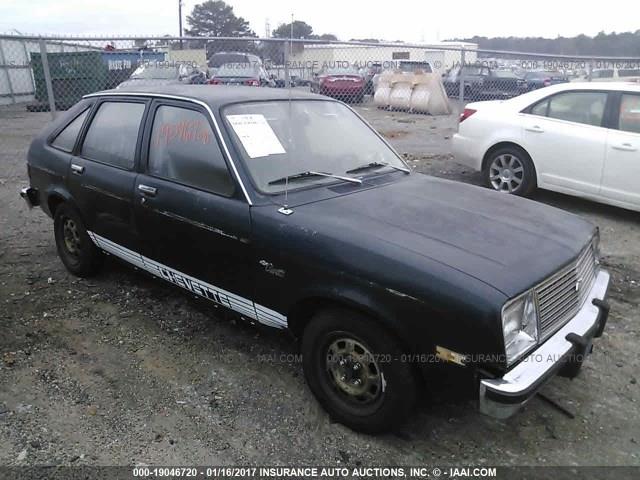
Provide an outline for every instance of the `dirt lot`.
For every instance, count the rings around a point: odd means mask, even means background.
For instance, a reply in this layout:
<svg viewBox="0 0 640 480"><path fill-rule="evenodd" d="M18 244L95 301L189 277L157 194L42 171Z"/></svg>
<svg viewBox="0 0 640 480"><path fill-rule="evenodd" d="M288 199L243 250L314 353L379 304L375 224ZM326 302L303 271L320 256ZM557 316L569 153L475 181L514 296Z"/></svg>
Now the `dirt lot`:
<svg viewBox="0 0 640 480"><path fill-rule="evenodd" d="M573 419L535 397L522 413L503 423L477 414L472 402L426 401L411 423L392 434L374 437L358 434L330 421L304 384L300 365L294 361L295 346L284 335L236 323L219 315L184 292L111 260L102 274L88 281L69 276L56 256L51 220L38 209L29 211L16 193L26 182L25 153L32 135L50 118L48 113L27 113L21 108L1 107L0 112L0 408L0 465L50 464L312 464L353 466L382 464L591 465L640 465L639 347L638 306L640 299L640 218L638 214L549 193L538 194L537 200L583 215L601 226L604 263L613 275L611 294L612 312L607 329L577 380L555 379L543 391L576 415ZM476 184L479 178L455 163L446 152L456 119L384 112L362 106L360 110L409 160L417 171Z"/></svg>

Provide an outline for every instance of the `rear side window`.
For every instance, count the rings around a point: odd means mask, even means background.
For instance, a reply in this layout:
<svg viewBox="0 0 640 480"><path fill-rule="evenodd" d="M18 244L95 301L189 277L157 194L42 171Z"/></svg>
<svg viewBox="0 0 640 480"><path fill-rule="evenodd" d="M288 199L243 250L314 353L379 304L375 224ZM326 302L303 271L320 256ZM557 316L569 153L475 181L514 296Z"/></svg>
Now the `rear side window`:
<svg viewBox="0 0 640 480"><path fill-rule="evenodd" d="M536 104L530 109L529 113L536 115L563 120L575 123L597 126L602 125L607 98L607 93L601 92L580 91L578 92L572 92L560 93L553 96Z"/></svg>
<svg viewBox="0 0 640 480"><path fill-rule="evenodd" d="M151 134L148 159L148 169L150 174L200 189L227 196L233 194L234 186L226 164L208 120L200 111L171 106L160 106L156 111Z"/></svg>
<svg viewBox="0 0 640 480"><path fill-rule="evenodd" d="M619 130L636 133L640 133L640 94L622 94L619 121Z"/></svg>
<svg viewBox="0 0 640 480"><path fill-rule="evenodd" d="M94 117L85 137L82 148L82 156L87 158L122 168L130 169L134 167L135 152L139 130L145 107L144 103L122 102L104 102L100 106Z"/></svg>
<svg viewBox="0 0 640 480"><path fill-rule="evenodd" d="M80 130L88 114L89 108L78 116L61 131L52 142L52 146L69 153L72 152L75 143Z"/></svg>

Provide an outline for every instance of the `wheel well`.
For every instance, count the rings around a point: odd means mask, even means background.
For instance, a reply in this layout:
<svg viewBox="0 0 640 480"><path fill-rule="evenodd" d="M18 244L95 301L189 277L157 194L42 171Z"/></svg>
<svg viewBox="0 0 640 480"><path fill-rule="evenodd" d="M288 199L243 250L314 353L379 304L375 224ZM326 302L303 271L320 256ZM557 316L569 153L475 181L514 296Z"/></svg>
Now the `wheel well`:
<svg viewBox="0 0 640 480"><path fill-rule="evenodd" d="M55 215L55 212L59 205L63 203L65 201L63 197L59 195L55 194L51 194L47 200L47 204L52 217L56 216Z"/></svg>
<svg viewBox="0 0 640 480"><path fill-rule="evenodd" d="M347 300L334 299L325 297L310 297L302 300L296 304L290 311L287 317L289 330L296 338L300 339L306 327L315 314L320 310L332 308L341 308L355 311L370 318L380 326L398 339L403 349L408 352L410 351L407 340L398 329L394 329L388 323L383 321L377 313Z"/></svg>
<svg viewBox="0 0 640 480"><path fill-rule="evenodd" d="M494 145L488 149L483 158L482 165L482 170L484 171L491 156L494 152L501 148L510 147L515 148L521 151L528 157L532 164L533 164L531 157L525 149L516 143L512 142L504 141L506 142L501 142Z"/></svg>

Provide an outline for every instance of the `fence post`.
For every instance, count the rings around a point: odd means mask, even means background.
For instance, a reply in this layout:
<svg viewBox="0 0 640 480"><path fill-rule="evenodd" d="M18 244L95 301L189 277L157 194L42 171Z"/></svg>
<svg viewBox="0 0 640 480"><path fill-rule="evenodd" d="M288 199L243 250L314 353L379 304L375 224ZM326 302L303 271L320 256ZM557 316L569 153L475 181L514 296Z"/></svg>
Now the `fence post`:
<svg viewBox="0 0 640 480"><path fill-rule="evenodd" d="M5 58L3 42L4 41L0 40L0 64L4 72L12 102L14 105L16 102L16 100L9 70L9 66L6 61L6 56Z"/></svg>
<svg viewBox="0 0 640 480"><path fill-rule="evenodd" d="M289 41L284 40L285 43L284 48L284 68L285 84L285 88L289 88L290 84L290 74L289 67L291 44Z"/></svg>
<svg viewBox="0 0 640 480"><path fill-rule="evenodd" d="M592 81L592 77L594 68L594 63L595 63L594 59L590 59L589 62L587 76L587 81L590 82Z"/></svg>
<svg viewBox="0 0 640 480"><path fill-rule="evenodd" d="M55 121L56 115L56 110L54 94L52 83L51 75L49 66L47 54L47 48L46 43L43 38L39 38L39 42L41 58L45 80L49 105L52 117Z"/></svg>
<svg viewBox="0 0 640 480"><path fill-rule="evenodd" d="M460 64L459 87L459 100L462 107L464 103L465 77L465 50L463 47L461 50Z"/></svg>

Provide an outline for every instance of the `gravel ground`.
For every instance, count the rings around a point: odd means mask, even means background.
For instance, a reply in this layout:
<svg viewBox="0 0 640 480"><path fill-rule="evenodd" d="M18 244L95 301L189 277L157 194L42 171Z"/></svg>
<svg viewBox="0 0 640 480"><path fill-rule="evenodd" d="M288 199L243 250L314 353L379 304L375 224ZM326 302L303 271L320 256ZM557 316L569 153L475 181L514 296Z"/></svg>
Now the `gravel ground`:
<svg viewBox="0 0 640 480"><path fill-rule="evenodd" d="M581 375L572 381L557 377L543 391L575 415L573 419L536 397L522 413L503 423L478 414L472 402L457 402L451 399L426 399L409 424L391 434L375 436L360 435L330 421L304 383L295 345L285 335L237 323L178 289L110 260L101 276L83 281L68 274L56 256L51 220L38 209L29 211L16 193L26 183L25 155L31 136L50 118L48 113L28 113L17 107L0 108L0 436L0 465L66 464L77 465L175 464L316 464L349 466L390 464L489 465L640 465L640 418L638 376L638 305L640 298L639 214L550 193L539 193L535 199L585 216L601 226L604 263L613 275L610 322ZM381 111L365 106L358 110L404 154L418 172L479 184L479 178L454 162L447 145L455 127L455 116L439 118Z"/></svg>

